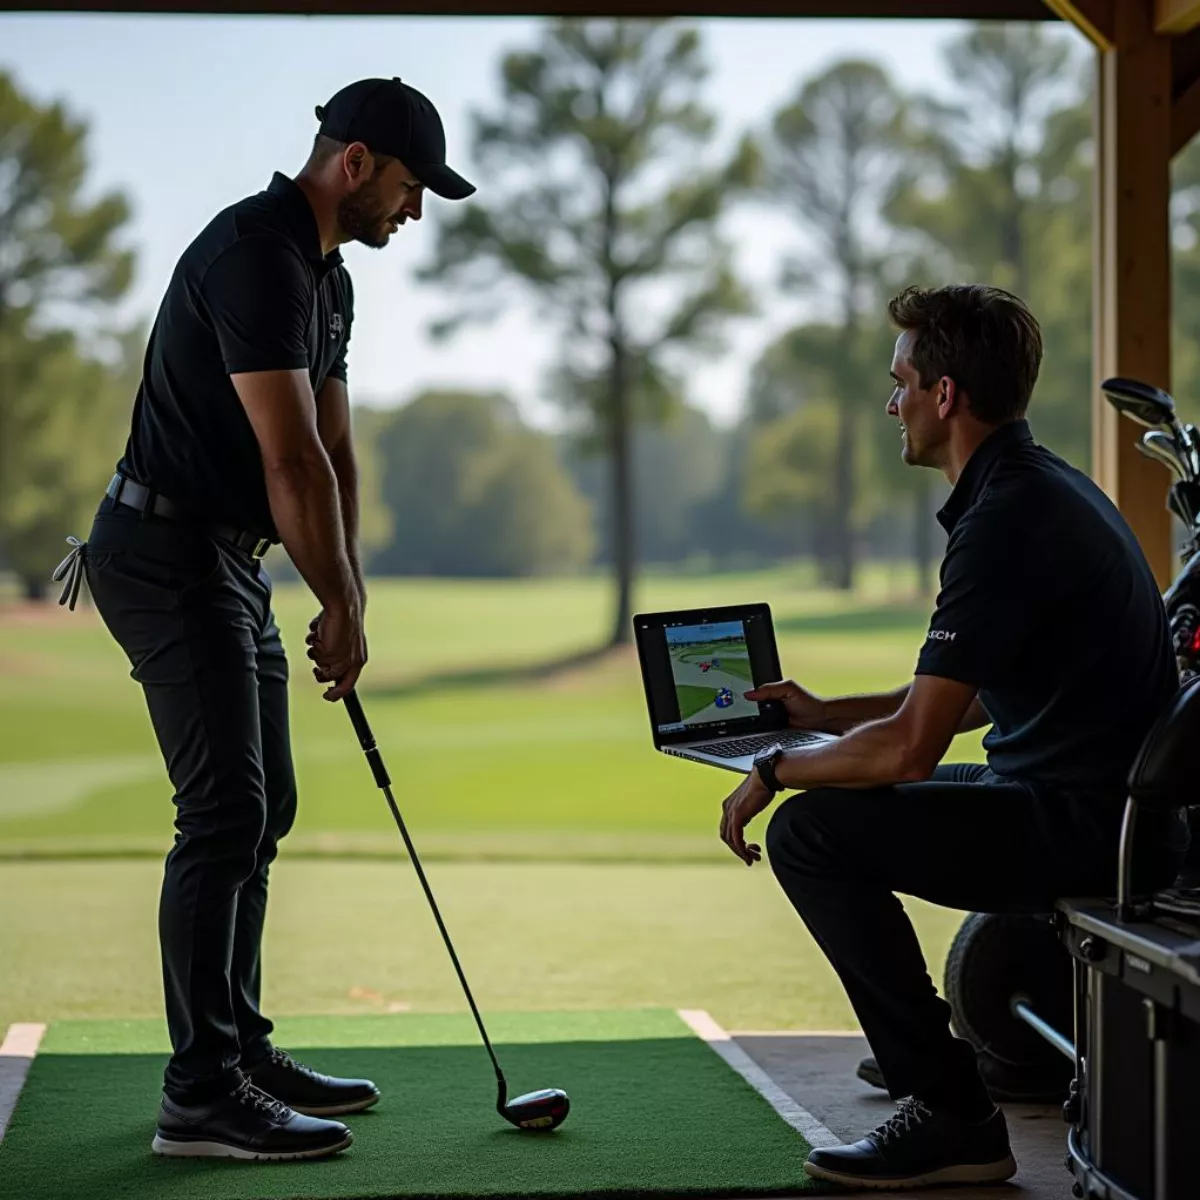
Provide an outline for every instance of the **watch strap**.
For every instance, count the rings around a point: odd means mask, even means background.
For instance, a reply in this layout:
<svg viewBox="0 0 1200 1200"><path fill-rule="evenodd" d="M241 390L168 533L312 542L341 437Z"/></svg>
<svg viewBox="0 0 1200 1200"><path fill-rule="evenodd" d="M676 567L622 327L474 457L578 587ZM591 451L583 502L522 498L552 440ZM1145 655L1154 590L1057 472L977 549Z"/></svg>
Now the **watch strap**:
<svg viewBox="0 0 1200 1200"><path fill-rule="evenodd" d="M769 753L765 753L755 760L754 768L762 782L774 795L784 790L775 773L775 765L784 752L782 746L775 746Z"/></svg>

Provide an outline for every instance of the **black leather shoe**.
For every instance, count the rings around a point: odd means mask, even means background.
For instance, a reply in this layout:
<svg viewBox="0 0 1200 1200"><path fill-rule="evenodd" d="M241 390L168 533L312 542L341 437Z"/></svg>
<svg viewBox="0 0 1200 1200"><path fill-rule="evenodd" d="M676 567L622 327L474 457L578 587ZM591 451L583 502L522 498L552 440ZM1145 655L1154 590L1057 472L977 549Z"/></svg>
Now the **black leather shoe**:
<svg viewBox="0 0 1200 1200"><path fill-rule="evenodd" d="M203 1105L180 1105L164 1095L152 1148L155 1154L179 1157L226 1157L255 1160L294 1160L326 1157L349 1147L353 1139L351 1131L341 1123L300 1115L255 1087L241 1075L230 1093Z"/></svg>
<svg viewBox="0 0 1200 1200"><path fill-rule="evenodd" d="M284 1051L272 1048L267 1058L249 1069L246 1073L254 1085L299 1113L315 1116L333 1116L359 1112L374 1105L381 1097L378 1089L370 1080L336 1078L319 1073L294 1059Z"/></svg>
<svg viewBox="0 0 1200 1200"><path fill-rule="evenodd" d="M1003 1182L1015 1174L1016 1164L1011 1152L1004 1115L998 1108L981 1121L972 1122L931 1110L918 1099L910 1096L900 1101L896 1112L887 1122L852 1145L812 1150L804 1168L807 1174L819 1179L864 1189L899 1189L950 1183L979 1184Z"/></svg>

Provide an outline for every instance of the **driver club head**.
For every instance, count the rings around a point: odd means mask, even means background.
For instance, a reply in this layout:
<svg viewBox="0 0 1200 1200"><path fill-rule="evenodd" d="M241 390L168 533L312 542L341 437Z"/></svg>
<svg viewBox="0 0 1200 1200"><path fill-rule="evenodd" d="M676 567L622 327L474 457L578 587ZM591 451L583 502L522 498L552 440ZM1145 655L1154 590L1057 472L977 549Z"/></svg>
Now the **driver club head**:
<svg viewBox="0 0 1200 1200"><path fill-rule="evenodd" d="M506 1102L502 1100L496 1107L502 1117L517 1128L528 1131L549 1132L563 1123L571 1109L568 1095L560 1089L542 1089L524 1094Z"/></svg>

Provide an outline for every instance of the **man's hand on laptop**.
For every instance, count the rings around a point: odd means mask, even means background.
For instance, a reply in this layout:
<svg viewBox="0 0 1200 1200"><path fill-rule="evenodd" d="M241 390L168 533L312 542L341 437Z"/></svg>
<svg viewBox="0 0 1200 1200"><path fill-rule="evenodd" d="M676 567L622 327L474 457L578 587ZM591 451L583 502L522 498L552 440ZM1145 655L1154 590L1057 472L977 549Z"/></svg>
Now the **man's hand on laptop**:
<svg viewBox="0 0 1200 1200"><path fill-rule="evenodd" d="M787 713L790 728L822 729L827 718L827 704L790 679L762 685L743 693L746 699L757 702L768 701L782 702Z"/></svg>
<svg viewBox="0 0 1200 1200"><path fill-rule="evenodd" d="M762 852L758 844L747 844L744 839L745 830L750 821L770 806L774 796L761 779L756 771L751 771L739 787L727 797L723 804L720 831L721 840L743 861L749 866L761 860Z"/></svg>

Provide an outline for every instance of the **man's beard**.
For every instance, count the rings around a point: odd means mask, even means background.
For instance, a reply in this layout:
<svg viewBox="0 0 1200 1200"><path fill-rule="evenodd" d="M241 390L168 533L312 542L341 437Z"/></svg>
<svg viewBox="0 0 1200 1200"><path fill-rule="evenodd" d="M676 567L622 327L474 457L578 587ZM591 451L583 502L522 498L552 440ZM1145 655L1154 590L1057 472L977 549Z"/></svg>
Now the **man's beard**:
<svg viewBox="0 0 1200 1200"><path fill-rule="evenodd" d="M344 196L339 203L337 213L338 225L351 239L373 248L384 248L388 243L392 232L386 226L392 215L384 210L380 203L376 189L369 184L357 192Z"/></svg>

